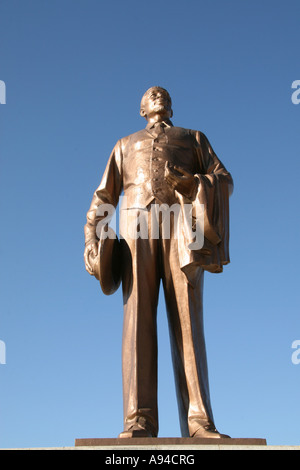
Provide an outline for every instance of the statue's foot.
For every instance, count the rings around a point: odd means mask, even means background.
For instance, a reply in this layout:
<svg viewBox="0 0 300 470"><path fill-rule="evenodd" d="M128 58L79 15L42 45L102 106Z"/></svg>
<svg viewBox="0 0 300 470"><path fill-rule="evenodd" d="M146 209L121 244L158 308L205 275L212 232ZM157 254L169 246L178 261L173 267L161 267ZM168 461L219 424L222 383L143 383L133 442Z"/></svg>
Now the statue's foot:
<svg viewBox="0 0 300 470"><path fill-rule="evenodd" d="M126 430L119 434L118 438L131 438L150 437L156 437L152 431L146 420L142 417L138 417L136 422L132 425Z"/></svg>
<svg viewBox="0 0 300 470"><path fill-rule="evenodd" d="M231 438L228 435L219 433L214 426L210 425L205 426L201 427L191 436L194 438L214 438L218 439L223 438Z"/></svg>
<svg viewBox="0 0 300 470"><path fill-rule="evenodd" d="M121 432L118 437L121 438L134 438L149 437L153 437L151 433L145 429L141 429L136 427L137 426L133 426L133 427L126 431Z"/></svg>

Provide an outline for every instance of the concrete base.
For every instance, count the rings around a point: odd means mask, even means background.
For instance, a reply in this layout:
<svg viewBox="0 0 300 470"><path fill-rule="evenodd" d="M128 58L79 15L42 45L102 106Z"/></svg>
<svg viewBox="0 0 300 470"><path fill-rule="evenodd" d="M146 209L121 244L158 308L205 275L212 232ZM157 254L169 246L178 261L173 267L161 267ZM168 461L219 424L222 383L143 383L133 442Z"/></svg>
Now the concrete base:
<svg viewBox="0 0 300 470"><path fill-rule="evenodd" d="M277 446L262 445L236 444L232 445L228 444L218 444L171 444L167 445L163 444L153 445L120 445L98 446L86 446L88 445L69 447L49 447L27 448L0 448L0 451L10 450L32 451L36 450L41 451L103 451L104 457L114 455L131 455L131 450L138 454L145 452L147 454L153 452L153 456L159 453L170 455L174 454L179 455L181 454L186 455L191 453L191 451L197 455L200 451L225 450L231 451L234 450L243 450L247 451L258 450L264 451L275 450L280 450L284 451L289 450L300 450L300 446L277 445Z"/></svg>
<svg viewBox="0 0 300 470"><path fill-rule="evenodd" d="M65 450L70 451L75 450L85 450L90 451L92 450L105 451L102 458L120 459L124 457L127 463L132 451L136 451L131 455L141 455L141 451L145 452L145 456L149 455L155 457L156 455L169 456L174 455L175 460L181 455L192 455L196 458L200 451L211 450L294 450L300 450L300 446L272 446L267 445L266 439L252 438L205 439L193 438L133 438L129 439L113 438L92 438L90 439L75 439L75 447L29 448L0 448L0 451L5 450L48 450ZM141 458L141 462L145 462L146 458Z"/></svg>
<svg viewBox="0 0 300 470"><path fill-rule="evenodd" d="M115 451L117 456L118 451L122 452L127 451L126 454L129 455L131 451L160 451L165 453L169 451L174 453L192 451L219 450L300 450L300 446L267 446L266 439L256 438L237 438L215 439L185 438L133 438L129 439L119 438L106 438L100 439L93 438L89 439L76 439L74 450L103 450L111 453Z"/></svg>

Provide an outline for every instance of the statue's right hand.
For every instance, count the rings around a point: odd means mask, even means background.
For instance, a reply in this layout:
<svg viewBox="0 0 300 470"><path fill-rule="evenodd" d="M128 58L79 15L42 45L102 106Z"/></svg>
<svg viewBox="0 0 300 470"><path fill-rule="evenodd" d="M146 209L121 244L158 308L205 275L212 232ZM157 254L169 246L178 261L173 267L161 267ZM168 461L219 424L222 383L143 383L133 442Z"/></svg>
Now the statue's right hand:
<svg viewBox="0 0 300 470"><path fill-rule="evenodd" d="M91 242L85 247L84 256L85 267L89 274L94 275L93 269L90 262L91 258L95 258L97 256L98 252L98 243L96 242Z"/></svg>

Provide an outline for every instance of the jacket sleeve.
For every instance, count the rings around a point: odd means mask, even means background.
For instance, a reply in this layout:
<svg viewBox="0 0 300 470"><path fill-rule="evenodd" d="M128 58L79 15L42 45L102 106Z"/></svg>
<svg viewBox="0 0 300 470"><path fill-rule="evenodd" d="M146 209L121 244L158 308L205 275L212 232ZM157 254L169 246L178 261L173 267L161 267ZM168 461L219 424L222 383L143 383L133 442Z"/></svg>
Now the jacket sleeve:
<svg viewBox="0 0 300 470"><path fill-rule="evenodd" d="M96 232L98 222L104 217L97 214L98 207L102 204L109 204L115 209L118 203L123 186L122 181L122 145L120 139L115 146L111 154L108 162L101 182L97 189L94 192L90 207L87 213L87 222L84 228L85 240L86 246L92 242L97 242L99 239Z"/></svg>

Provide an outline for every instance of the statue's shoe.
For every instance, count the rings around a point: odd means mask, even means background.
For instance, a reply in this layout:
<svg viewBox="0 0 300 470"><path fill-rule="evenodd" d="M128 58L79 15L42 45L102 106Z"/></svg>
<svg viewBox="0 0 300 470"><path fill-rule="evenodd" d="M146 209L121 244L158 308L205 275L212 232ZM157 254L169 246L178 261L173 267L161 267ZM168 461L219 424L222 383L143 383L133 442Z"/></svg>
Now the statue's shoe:
<svg viewBox="0 0 300 470"><path fill-rule="evenodd" d="M138 417L136 422L132 425L126 430L119 434L118 438L125 438L152 437L156 437L152 431L151 426L147 423L146 419L142 417Z"/></svg>
<svg viewBox="0 0 300 470"><path fill-rule="evenodd" d="M216 439L227 438L231 438L228 435L219 433L215 427L211 425L207 425L207 426L200 427L192 436L192 438L212 438Z"/></svg>

